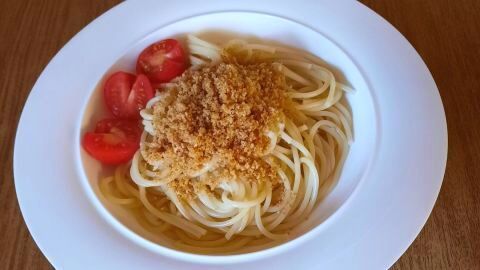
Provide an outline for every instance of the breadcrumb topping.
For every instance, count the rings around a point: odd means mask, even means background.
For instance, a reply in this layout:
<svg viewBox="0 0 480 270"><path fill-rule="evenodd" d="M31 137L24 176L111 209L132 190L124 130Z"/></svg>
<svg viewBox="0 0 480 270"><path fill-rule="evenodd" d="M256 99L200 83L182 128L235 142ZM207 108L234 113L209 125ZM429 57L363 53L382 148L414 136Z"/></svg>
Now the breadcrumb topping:
<svg viewBox="0 0 480 270"><path fill-rule="evenodd" d="M273 186L279 182L276 170L263 159L269 144L269 139L266 135L269 130L276 130L283 114L285 77L269 63L246 64L230 63L221 63L214 66L207 66L195 71L187 71L174 83L173 87L167 89L165 95L153 108L153 121L154 133L152 145L142 155L151 166L158 166L159 161L173 172L177 172L180 176L169 184L182 199L193 199L198 190L202 188L212 190L223 181L243 181L256 182L269 181Z"/></svg>

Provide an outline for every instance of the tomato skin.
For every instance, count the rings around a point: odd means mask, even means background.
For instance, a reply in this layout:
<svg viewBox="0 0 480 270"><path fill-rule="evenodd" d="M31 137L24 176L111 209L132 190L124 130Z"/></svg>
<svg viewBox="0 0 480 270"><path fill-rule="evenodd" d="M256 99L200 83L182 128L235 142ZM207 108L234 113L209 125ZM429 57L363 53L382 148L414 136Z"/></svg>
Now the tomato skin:
<svg viewBox="0 0 480 270"><path fill-rule="evenodd" d="M128 119L139 119L140 117L139 111L144 108L146 104L154 95L154 91L150 82L146 76L141 74L137 76L132 74L120 71L113 74L107 79L104 85L104 99L107 107L115 118Z"/></svg>
<svg viewBox="0 0 480 270"><path fill-rule="evenodd" d="M174 39L166 39L152 44L141 52L137 60L136 70L138 74L145 74L154 85L171 81L174 78L182 74L187 67L187 62L184 50L179 42Z"/></svg>
<svg viewBox="0 0 480 270"><path fill-rule="evenodd" d="M125 120L108 118L98 122L94 132L89 132L85 133L82 142L83 148L94 158L107 165L117 165L130 161L137 150L138 150L142 129L139 121Z"/></svg>

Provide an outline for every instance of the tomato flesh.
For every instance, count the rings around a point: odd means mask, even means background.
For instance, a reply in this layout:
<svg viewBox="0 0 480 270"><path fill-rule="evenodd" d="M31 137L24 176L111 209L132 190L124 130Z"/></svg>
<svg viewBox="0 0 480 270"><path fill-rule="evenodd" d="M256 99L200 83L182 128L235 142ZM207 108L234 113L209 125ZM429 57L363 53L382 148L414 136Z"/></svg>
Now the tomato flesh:
<svg viewBox="0 0 480 270"><path fill-rule="evenodd" d="M131 160L136 151L138 150L142 129L139 121L132 120L110 119L105 119L98 122L94 131L85 133L82 142L84 149L94 158L105 164L114 165L125 163Z"/></svg>
<svg viewBox="0 0 480 270"><path fill-rule="evenodd" d="M170 81L184 72L187 66L187 63L184 51L180 43L174 39L166 39L152 44L141 52L137 60L136 70L138 74L145 74L154 85Z"/></svg>
<svg viewBox="0 0 480 270"><path fill-rule="evenodd" d="M115 117L125 119L139 119L140 117L139 111L143 109L148 101L154 96L154 90L148 78L142 74L136 76L132 74L120 71L113 74L106 80L104 87L104 97L106 106Z"/></svg>
<svg viewBox="0 0 480 270"><path fill-rule="evenodd" d="M140 117L139 111L145 108L146 103L152 98L154 97L154 91L152 86L147 76L142 74L138 74L136 79L132 87L132 91L131 91L126 103L127 107L131 114L133 114L137 117Z"/></svg>

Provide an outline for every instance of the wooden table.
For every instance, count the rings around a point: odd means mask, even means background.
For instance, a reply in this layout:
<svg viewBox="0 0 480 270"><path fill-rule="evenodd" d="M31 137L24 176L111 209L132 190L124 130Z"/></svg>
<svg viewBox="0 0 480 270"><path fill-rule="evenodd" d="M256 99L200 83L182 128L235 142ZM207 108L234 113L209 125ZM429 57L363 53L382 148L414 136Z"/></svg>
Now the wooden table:
<svg viewBox="0 0 480 270"><path fill-rule="evenodd" d="M383 16L399 30L414 46L427 64L435 79L441 94L446 111L449 133L449 157L443 186L435 208L425 227L413 244L391 269L480 269L480 83L480 0L364 0L362 2ZM1 172L0 189L0 269L51 269L52 267L33 242L20 213L13 184L12 161L13 145L16 127L23 105L32 86L43 69L58 50L76 33L98 16L119 2L118 0L79 0L57 1L53 0L33 1L22 0L10 1L0 1L0 134L0 168Z"/></svg>

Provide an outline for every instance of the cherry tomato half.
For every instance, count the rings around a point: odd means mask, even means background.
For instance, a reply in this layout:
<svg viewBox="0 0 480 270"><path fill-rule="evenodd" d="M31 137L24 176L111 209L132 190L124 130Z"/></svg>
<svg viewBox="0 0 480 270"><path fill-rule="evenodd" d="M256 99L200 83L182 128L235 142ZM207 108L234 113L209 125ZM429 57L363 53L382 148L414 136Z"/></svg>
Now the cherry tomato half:
<svg viewBox="0 0 480 270"><path fill-rule="evenodd" d="M148 78L142 74L136 76L132 74L120 71L113 74L108 78L104 86L104 97L107 108L110 110L115 117L123 119L139 119L140 117L139 111L143 109L148 101L154 96L154 91Z"/></svg>
<svg viewBox="0 0 480 270"><path fill-rule="evenodd" d="M187 63L184 51L178 41L174 39L166 39L152 44L141 52L137 60L136 68L137 74L144 74L149 78L153 85L158 85L156 84L167 82L180 75L184 72L187 66L186 63Z"/></svg>
<svg viewBox="0 0 480 270"><path fill-rule="evenodd" d="M120 119L108 118L98 122L94 132L89 132L85 133L82 142L84 149L94 158L105 164L112 165L120 164L130 161L139 147L140 138L142 133L142 128L140 122L136 120L126 120Z"/></svg>

